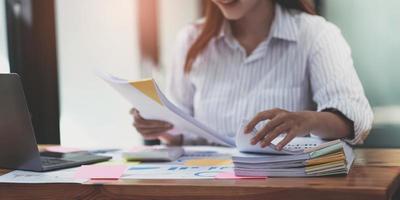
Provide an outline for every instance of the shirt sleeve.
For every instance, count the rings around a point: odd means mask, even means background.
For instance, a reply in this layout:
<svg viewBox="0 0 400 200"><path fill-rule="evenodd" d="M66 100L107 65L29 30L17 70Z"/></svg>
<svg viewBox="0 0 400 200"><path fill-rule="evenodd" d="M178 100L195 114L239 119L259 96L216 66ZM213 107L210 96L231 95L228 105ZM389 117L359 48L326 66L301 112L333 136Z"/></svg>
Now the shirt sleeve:
<svg viewBox="0 0 400 200"><path fill-rule="evenodd" d="M195 87L191 82L188 75L184 73L184 67L187 53L191 45L194 41L197 35L198 31L196 25L189 25L181 30L178 35L176 40L176 44L175 48L174 55L171 66L167 68L167 81L166 95L170 101L174 104L180 109L192 116L194 115L193 106L193 102L195 91ZM189 133L183 133L183 145L204 145L209 144L207 140L194 135Z"/></svg>
<svg viewBox="0 0 400 200"><path fill-rule="evenodd" d="M311 87L313 94L313 100L317 103L318 111L321 111L332 108L336 109L353 122L354 132L354 137L344 139L351 144L361 144L368 135L372 125L373 117L373 113L368 101L364 93L362 85L358 77L354 67L350 48L337 27L332 24L328 24L327 28L318 36L311 48L310 56L308 59Z"/></svg>

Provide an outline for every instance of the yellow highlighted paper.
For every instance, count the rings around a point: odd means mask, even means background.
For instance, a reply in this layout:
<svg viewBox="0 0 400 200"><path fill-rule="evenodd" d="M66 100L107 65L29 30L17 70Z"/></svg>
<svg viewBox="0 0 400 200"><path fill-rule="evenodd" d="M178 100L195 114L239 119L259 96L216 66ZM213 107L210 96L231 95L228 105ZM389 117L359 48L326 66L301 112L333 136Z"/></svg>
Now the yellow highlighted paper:
<svg viewBox="0 0 400 200"><path fill-rule="evenodd" d="M155 101L161 105L163 105L157 93L157 88L156 90L155 85L153 79L145 79L138 81L130 82L131 85L140 91L147 96Z"/></svg>
<svg viewBox="0 0 400 200"><path fill-rule="evenodd" d="M327 163L338 161L345 160L345 156L343 152L344 151L342 151L330 155L324 156L317 158L316 158L309 160L306 161L306 166L317 165Z"/></svg>
<svg viewBox="0 0 400 200"><path fill-rule="evenodd" d="M187 166L219 166L230 165L232 164L232 160L228 159L192 159L194 160L189 160L184 163L186 167Z"/></svg>
<svg viewBox="0 0 400 200"><path fill-rule="evenodd" d="M307 173L315 171L330 169L338 167L344 167L346 166L346 162L342 160L343 161L336 161L328 163L316 165L306 167L305 170Z"/></svg>

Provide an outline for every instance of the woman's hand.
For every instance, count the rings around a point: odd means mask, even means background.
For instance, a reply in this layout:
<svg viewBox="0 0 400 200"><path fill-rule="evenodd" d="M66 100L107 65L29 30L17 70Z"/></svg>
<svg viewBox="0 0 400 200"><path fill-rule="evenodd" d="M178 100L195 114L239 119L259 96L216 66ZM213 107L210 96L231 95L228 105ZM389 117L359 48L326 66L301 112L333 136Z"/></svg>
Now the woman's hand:
<svg viewBox="0 0 400 200"><path fill-rule="evenodd" d="M143 137L144 139L148 140L155 139L159 139L166 143L168 145L181 145L182 143L182 136L180 135L177 136L169 134L168 131L172 129L173 125L165 121L144 119L140 114L140 112L136 109L134 108L129 112L133 115L134 121L133 125L136 129Z"/></svg>
<svg viewBox="0 0 400 200"><path fill-rule="evenodd" d="M290 112L285 110L279 109L273 109L258 113L248 124L245 129L245 133L250 133L259 122L266 120L271 120L260 130L259 130L255 137L252 138L251 143L254 145L260 142L263 148L267 146L278 136L282 133L286 133L284 139L277 144L277 149L280 150L293 139L298 136L304 136L309 134L313 129L316 120L315 116L315 112L310 111L300 112Z"/></svg>
<svg viewBox="0 0 400 200"><path fill-rule="evenodd" d="M273 109L258 113L248 124L245 129L245 133L250 133L260 121L271 120L260 130L259 130L255 137L252 138L251 143L254 145L260 142L262 147L266 147L278 136L282 133L286 133L284 139L277 144L277 149L280 150L293 139L298 136L305 136L311 133L315 134L324 139L329 139L350 138L354 133L353 126L353 122L342 115L329 112L317 112L313 111L291 112L280 109Z"/></svg>

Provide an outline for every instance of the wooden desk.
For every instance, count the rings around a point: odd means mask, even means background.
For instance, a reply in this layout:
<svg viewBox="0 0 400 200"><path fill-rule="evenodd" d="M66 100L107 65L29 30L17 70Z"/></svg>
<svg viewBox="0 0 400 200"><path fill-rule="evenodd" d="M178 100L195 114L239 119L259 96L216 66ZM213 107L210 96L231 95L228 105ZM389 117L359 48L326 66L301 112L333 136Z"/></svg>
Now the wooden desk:
<svg viewBox="0 0 400 200"><path fill-rule="evenodd" d="M39 199L44 200L49 199L161 199L165 200L174 199L227 199L231 200L236 199L288 199L305 200L322 199L326 200L333 199L347 200L362 199L374 200L387 199L399 199L398 192L400 181L400 150L392 149L356 149L357 160L349 175L345 177L299 178L271 178L264 180L139 180L110 182L103 185L95 184L0 184L0 199ZM0 170L0 174L7 172L6 170Z"/></svg>

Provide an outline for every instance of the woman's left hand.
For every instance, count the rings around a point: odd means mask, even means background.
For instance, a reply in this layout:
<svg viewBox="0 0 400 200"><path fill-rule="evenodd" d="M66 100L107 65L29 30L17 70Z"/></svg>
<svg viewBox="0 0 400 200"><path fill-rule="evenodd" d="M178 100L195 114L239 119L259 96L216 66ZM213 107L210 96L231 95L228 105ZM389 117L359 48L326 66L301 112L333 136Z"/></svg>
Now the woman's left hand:
<svg viewBox="0 0 400 200"><path fill-rule="evenodd" d="M309 135L317 121L316 112L311 111L297 112L290 112L285 110L279 109L273 109L258 113L247 125L245 129L245 134L250 133L259 122L266 120L270 120L262 129L257 132L256 136L252 138L251 143L254 145L260 142L263 148L267 146L278 136L282 133L286 133L284 139L277 144L277 149L280 150L293 139L297 136L304 136Z"/></svg>

